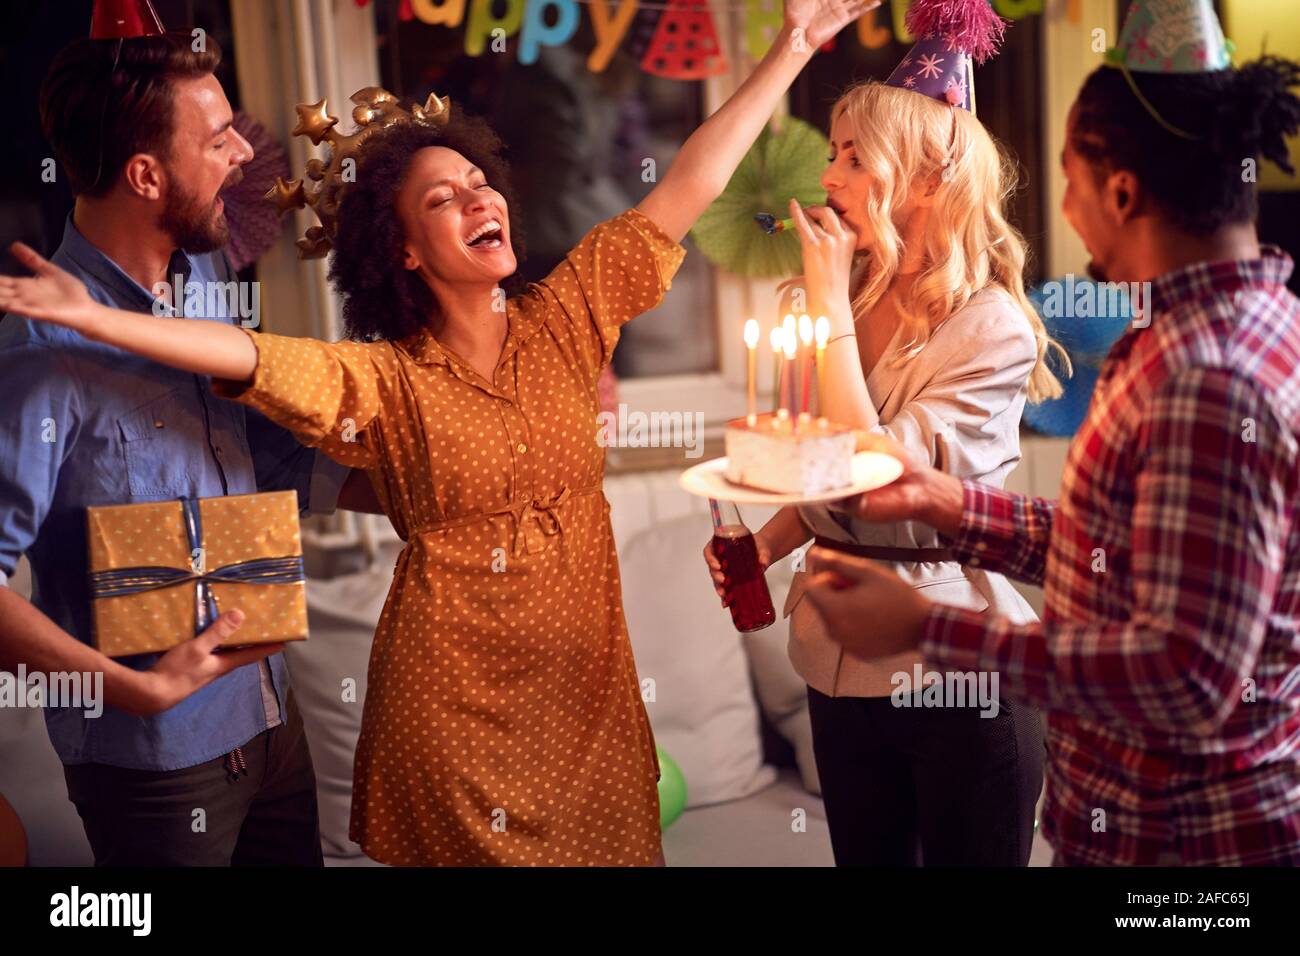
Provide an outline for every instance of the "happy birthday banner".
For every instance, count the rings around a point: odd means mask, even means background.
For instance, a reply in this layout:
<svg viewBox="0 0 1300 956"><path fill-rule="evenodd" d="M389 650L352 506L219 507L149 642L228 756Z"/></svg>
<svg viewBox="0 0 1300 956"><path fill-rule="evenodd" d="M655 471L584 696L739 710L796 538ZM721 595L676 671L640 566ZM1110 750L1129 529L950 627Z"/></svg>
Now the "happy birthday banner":
<svg viewBox="0 0 1300 956"><path fill-rule="evenodd" d="M567 44L579 27L579 4L587 6L596 42L587 59L588 69L596 74L605 70L615 52L624 47L645 72L670 79L697 80L723 73L729 68L720 46L712 12L706 0L623 0L613 4L605 0L399 0L398 19L451 28L465 27L464 48L467 55L477 57L487 50L503 53L505 38L518 35L517 60L526 65L535 63L542 47ZM783 23L782 0L741 0L726 7L745 10L745 44L748 55L757 61L766 53ZM856 23L856 39L866 49L879 49L894 40L906 45L914 42L903 21L911 0L896 0L891 5L891 22L881 22L879 7L864 14ZM991 0L994 10L1010 20L1043 13L1044 0ZM1068 0L1067 17L1077 24L1081 15L1081 0ZM360 8L371 0L354 0ZM832 49L834 39L821 48ZM504 6L503 14L493 13Z"/></svg>

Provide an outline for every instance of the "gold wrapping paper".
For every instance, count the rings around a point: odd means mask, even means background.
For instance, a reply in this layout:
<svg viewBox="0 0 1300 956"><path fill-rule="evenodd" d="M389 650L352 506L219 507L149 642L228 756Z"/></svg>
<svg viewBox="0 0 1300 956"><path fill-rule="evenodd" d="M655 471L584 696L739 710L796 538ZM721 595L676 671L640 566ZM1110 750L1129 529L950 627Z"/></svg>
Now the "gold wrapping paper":
<svg viewBox="0 0 1300 956"><path fill-rule="evenodd" d="M297 494L291 490L266 493L200 499L199 504L202 528L203 565L208 572L252 559L302 556ZM187 571L191 569L191 551L180 501L161 502L88 508L90 571L138 567L165 566ZM195 636L198 585L192 580L135 594L99 598L93 604L97 647L104 653L114 657L167 650ZM210 586L220 613L237 607L247 615L243 624L223 645L233 646L307 639L305 583L281 584L211 582Z"/></svg>

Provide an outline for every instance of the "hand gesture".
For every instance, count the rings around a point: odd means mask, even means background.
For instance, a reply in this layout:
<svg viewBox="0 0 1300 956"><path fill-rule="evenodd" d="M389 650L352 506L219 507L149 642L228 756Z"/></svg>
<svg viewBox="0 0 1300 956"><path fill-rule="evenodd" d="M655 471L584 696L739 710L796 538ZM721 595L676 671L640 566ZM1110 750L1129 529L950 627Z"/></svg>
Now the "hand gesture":
<svg viewBox="0 0 1300 956"><path fill-rule="evenodd" d="M842 29L868 11L880 6L882 0L786 0L784 7L784 20L786 27L792 31L792 40L800 37L809 49L796 52L812 52L836 35ZM794 32L802 29L802 34Z"/></svg>
<svg viewBox="0 0 1300 956"><path fill-rule="evenodd" d="M236 609L222 614L213 624L192 640L188 640L164 654L147 673L149 681L147 694L139 709L139 714L153 714L166 710L216 679L239 667L258 661L282 650L283 643L267 644L231 651L219 651L219 646L232 637L245 620L243 612Z"/></svg>
<svg viewBox="0 0 1300 956"><path fill-rule="evenodd" d="M808 582L806 596L824 623L828 636L855 655L869 660L913 650L919 645L931 603L891 570L876 562L822 547L814 547L809 554L810 569L813 573Z"/></svg>
<svg viewBox="0 0 1300 956"><path fill-rule="evenodd" d="M812 309L825 312L837 305L843 307L843 314L849 314L849 294L853 261L857 245L857 234L828 206L812 206L804 211L795 199L790 199L791 215L801 242L804 272L804 285Z"/></svg>
<svg viewBox="0 0 1300 956"><path fill-rule="evenodd" d="M8 312L26 315L32 318L76 329L85 328L97 306L80 280L47 260L23 243L15 242L9 248L18 263L35 274L29 277L0 276L0 313Z"/></svg>

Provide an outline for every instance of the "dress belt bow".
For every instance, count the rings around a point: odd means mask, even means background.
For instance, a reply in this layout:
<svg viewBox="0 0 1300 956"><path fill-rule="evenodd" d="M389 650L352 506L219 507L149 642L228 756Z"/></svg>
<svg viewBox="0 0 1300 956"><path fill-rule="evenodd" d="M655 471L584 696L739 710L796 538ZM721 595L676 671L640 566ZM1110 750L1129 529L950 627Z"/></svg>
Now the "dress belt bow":
<svg viewBox="0 0 1300 956"><path fill-rule="evenodd" d="M495 516L509 514L514 520L512 556L543 553L550 545L550 538L559 536L566 568L569 562L565 531L564 506L577 497L601 493L601 485L597 485L575 491L566 486L550 498L537 497L529 501L508 503L493 509L449 519L416 530L412 536L466 526Z"/></svg>

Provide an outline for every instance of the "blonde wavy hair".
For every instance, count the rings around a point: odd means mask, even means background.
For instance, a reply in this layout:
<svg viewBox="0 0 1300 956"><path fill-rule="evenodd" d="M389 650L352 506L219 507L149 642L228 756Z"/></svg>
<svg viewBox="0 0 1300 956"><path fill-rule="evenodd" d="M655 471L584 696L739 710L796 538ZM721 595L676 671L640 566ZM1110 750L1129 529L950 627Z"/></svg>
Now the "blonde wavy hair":
<svg viewBox="0 0 1300 956"><path fill-rule="evenodd" d="M1050 337L1025 292L1023 277L1027 254L1023 237L1006 219L1003 208L1018 184L1016 162L996 143L973 114L913 92L871 81L850 88L838 99L832 111L832 125L844 113L851 129L857 160L874 181L865 209L856 211L869 229L871 248L855 260L851 302L855 319L868 314L890 287L904 255L904 241L895 217L916 184L943 173L945 158L953 157L950 180L940 182L923 242L922 270L899 306L908 340L894 359L910 357L926 344L934 327L964 307L973 295L990 285L1003 289L1023 312L1037 341L1037 361L1028 380L1028 398L1035 403L1060 396L1063 389L1045 360L1049 349L1057 351L1067 375L1071 373L1068 356Z"/></svg>

